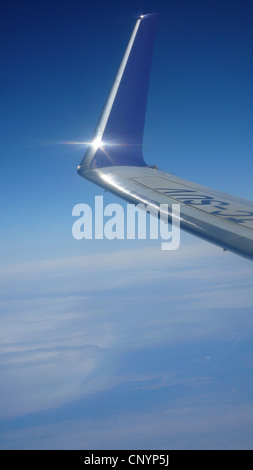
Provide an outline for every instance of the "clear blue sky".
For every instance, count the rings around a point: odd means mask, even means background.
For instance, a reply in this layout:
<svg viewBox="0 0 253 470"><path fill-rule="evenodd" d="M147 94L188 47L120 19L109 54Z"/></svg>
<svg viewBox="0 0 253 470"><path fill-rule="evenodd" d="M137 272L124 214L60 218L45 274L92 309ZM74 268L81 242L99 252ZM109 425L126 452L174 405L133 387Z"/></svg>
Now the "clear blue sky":
<svg viewBox="0 0 253 470"><path fill-rule="evenodd" d="M1 149L1 331L1 448L253 448L252 356L253 296L252 263L183 234L180 250L174 253L160 252L160 242L143 242L75 241L71 235L73 205L81 202L93 204L94 197L104 193L77 175L76 170L85 150L81 145L65 145L61 142L86 141L90 139L138 14L156 11L159 16L154 52L145 132L144 153L146 161L184 178L252 200L253 146L252 130L253 114L253 28L253 6L251 1L96 1L9 1L1 6L1 49L2 65L0 75ZM112 195L106 194L106 202L116 202Z"/></svg>

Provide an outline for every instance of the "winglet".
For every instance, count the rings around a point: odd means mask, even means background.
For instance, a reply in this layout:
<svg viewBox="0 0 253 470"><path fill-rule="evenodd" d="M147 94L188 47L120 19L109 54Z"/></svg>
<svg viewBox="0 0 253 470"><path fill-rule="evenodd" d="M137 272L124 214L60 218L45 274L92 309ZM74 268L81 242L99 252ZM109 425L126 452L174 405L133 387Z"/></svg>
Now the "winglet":
<svg viewBox="0 0 253 470"><path fill-rule="evenodd" d="M142 153L142 146L148 90L154 38L157 16L156 14L148 14L139 16L134 28L110 92L96 128L92 141L77 171L82 174L87 169L116 165L146 166Z"/></svg>

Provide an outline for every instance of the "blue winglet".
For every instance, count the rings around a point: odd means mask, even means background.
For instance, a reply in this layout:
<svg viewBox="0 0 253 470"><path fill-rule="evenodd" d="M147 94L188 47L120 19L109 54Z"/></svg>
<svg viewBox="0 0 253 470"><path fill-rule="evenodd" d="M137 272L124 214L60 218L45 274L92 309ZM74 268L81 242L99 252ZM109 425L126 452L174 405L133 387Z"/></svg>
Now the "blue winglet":
<svg viewBox="0 0 253 470"><path fill-rule="evenodd" d="M142 152L142 147L149 80L150 75L153 46L157 16L156 14L148 14L138 18L109 95L98 123L91 143L79 167L80 174L87 169L118 165L146 166Z"/></svg>

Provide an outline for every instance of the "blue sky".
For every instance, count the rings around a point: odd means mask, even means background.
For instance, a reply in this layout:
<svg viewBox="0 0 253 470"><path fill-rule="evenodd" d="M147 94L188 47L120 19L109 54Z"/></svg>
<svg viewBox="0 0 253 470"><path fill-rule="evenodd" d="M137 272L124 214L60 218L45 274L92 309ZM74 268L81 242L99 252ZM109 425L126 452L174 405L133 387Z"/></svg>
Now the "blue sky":
<svg viewBox="0 0 253 470"><path fill-rule="evenodd" d="M253 141L252 136L253 101L252 82L253 8L250 1L163 1L91 2L75 1L9 2L2 7L2 66L0 75L2 228L1 233L1 383L0 387L1 449L47 448L116 449L252 448L253 432L252 370L253 268L252 263L182 233L181 248L175 252L161 252L159 241L77 241L72 238L72 207L78 203L94 204L94 196L105 193L77 175L76 170L85 150L82 145L64 145L63 142L86 141L90 139L138 14L156 11L159 16L154 52L145 132L144 153L146 161L184 178L252 200ZM113 196L106 192L105 203L117 202Z"/></svg>

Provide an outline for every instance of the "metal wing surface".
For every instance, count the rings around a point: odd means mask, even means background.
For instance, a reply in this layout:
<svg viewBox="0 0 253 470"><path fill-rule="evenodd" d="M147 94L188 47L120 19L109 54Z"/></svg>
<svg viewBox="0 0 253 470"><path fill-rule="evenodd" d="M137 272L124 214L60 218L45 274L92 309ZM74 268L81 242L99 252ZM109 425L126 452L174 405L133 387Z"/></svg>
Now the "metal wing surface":
<svg viewBox="0 0 253 470"><path fill-rule="evenodd" d="M148 166L143 158L142 147L152 53L157 17L154 13L138 18L100 118L91 143L78 169L80 175L107 190L134 204L140 203L154 207L159 211L161 204L168 204L168 216L170 221L172 204L180 204L180 227L185 230L225 249L247 258L253 260L253 202L226 194L174 176L168 173L161 171L155 166Z"/></svg>

